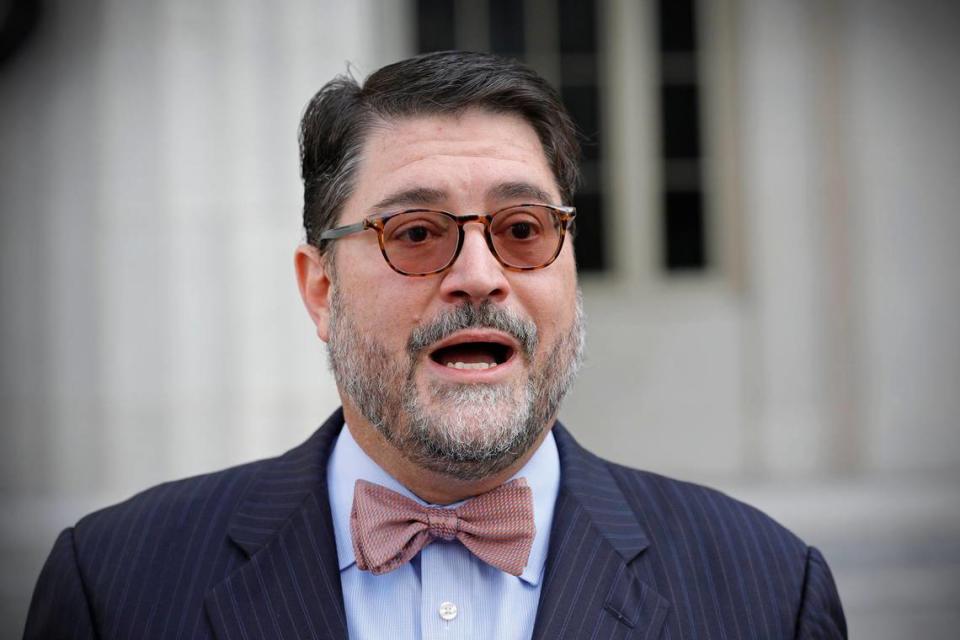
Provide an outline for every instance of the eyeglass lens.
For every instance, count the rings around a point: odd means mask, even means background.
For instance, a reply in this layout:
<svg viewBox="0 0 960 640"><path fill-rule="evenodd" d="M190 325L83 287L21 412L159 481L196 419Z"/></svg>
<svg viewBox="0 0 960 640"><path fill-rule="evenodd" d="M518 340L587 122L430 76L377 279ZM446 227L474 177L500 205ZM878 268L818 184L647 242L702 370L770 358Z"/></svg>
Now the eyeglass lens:
<svg viewBox="0 0 960 640"><path fill-rule="evenodd" d="M449 264L457 250L459 231L457 222L449 216L436 211L412 211L402 213L387 220L383 232L384 250L388 259L395 268L410 274L426 274L442 269ZM550 208L534 206L515 207L497 212L490 223L490 236L497 257L506 265L521 268L540 267L550 261L556 253L562 236L561 225Z"/></svg>

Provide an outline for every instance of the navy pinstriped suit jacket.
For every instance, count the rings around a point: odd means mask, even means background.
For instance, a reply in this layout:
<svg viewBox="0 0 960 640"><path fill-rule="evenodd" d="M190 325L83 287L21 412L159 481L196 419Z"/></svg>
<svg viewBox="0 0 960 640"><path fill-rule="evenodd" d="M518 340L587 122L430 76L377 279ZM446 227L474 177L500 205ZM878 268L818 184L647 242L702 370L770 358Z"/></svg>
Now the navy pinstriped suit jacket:
<svg viewBox="0 0 960 640"><path fill-rule="evenodd" d="M339 411L305 443L280 457L155 487L123 503L92 514L60 535L38 581L28 617L25 638L184 638L251 639L258 638L346 638L346 629L337 559L325 481L326 460L344 419ZM561 425L555 427L562 473L534 638L729 639L846 638L844 617L831 574L820 553L753 508L708 489L611 464L582 449Z"/></svg>

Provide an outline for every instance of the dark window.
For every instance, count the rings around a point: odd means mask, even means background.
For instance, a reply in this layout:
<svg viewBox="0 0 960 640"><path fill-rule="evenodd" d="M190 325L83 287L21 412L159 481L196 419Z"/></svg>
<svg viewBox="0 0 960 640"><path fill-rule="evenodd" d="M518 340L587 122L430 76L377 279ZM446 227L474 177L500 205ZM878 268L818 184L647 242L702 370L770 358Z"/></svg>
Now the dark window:
<svg viewBox="0 0 960 640"><path fill-rule="evenodd" d="M669 213L664 220L664 245L670 260L668 267L675 270L701 268L705 263L703 204L702 192L698 191L687 191L667 190L664 196L664 207Z"/></svg>
<svg viewBox="0 0 960 640"><path fill-rule="evenodd" d="M417 15L418 21L417 44L419 52L449 50L455 48L455 26L454 3L450 0L417 0Z"/></svg>
<svg viewBox="0 0 960 640"><path fill-rule="evenodd" d="M599 190L591 190L581 189L575 197L574 202L578 212L575 229L577 266L581 270L601 270L605 268L606 263L602 255L595 252L591 254L586 253L589 249L604 246L604 217L590 212L599 212L603 210L603 197Z"/></svg>
<svg viewBox="0 0 960 640"><path fill-rule="evenodd" d="M697 85L693 84L674 85L666 84L661 88L662 140L662 151L664 159L698 159L701 152L699 124L699 93Z"/></svg>
<svg viewBox="0 0 960 640"><path fill-rule="evenodd" d="M520 0L475 0L469 9L473 15L482 8L487 19L466 21L457 28L457 9L462 4L448 0L419 0L416 4L417 43L419 52L470 47L466 43L488 42L491 52L526 61L551 81L560 92L568 109L582 134L584 179L572 204L578 208L576 241L578 266L582 270L601 270L606 267L602 187L600 181L602 160L599 74L597 50L597 2L593 0L557 0L555 16L529 16L524 9L526 3ZM479 34L470 34L470 29L482 30Z"/></svg>
<svg viewBox="0 0 960 640"><path fill-rule="evenodd" d="M704 199L702 182L703 158L701 139L700 89L696 27L696 0L658 0L658 16L661 124L663 172L662 247L662 266L668 273L703 271L708 265L708 253Z"/></svg>
<svg viewBox="0 0 960 640"><path fill-rule="evenodd" d="M598 88L593 84L592 86L565 86L562 90L562 99L570 114L576 123L582 136L581 141L584 160L589 161L600 161L600 120L598 94Z"/></svg>
<svg viewBox="0 0 960 640"><path fill-rule="evenodd" d="M659 0L658 5L658 21L660 44L660 50L664 52L688 52L695 51L697 47L695 12L694 0Z"/></svg>
<svg viewBox="0 0 960 640"><path fill-rule="evenodd" d="M561 48L564 53L579 53L594 56L596 52L596 22L597 14L595 3L591 0L560 0L558 4L559 14L559 27Z"/></svg>
<svg viewBox="0 0 960 640"><path fill-rule="evenodd" d="M491 50L504 55L510 55L514 57L522 57L525 49L524 23L524 3L513 0L490 0L489 39Z"/></svg>

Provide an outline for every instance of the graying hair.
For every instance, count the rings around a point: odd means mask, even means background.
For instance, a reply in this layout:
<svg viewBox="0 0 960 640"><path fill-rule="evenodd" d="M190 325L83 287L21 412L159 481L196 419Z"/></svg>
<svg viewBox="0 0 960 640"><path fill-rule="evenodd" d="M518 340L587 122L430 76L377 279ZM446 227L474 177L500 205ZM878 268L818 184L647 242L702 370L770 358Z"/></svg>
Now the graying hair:
<svg viewBox="0 0 960 640"><path fill-rule="evenodd" d="M421 55L386 66L370 75L362 85L350 75L338 76L323 87L308 104L301 122L299 139L302 180L304 184L303 222L307 241L323 253L328 248L319 235L337 224L343 205L351 195L363 145L372 126L379 122L420 115L460 113L470 108L480 108L496 113L512 113L524 118L536 132L565 204L571 203L579 178L578 166L580 151L576 130L555 89L528 67L518 62L490 54L458 51L448 51Z"/></svg>

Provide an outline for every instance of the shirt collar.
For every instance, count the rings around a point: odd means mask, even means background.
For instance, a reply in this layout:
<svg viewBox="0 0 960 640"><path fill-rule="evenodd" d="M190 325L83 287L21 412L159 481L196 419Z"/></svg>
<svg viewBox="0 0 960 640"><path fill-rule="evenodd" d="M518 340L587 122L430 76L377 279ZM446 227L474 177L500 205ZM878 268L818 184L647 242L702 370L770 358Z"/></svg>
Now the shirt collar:
<svg viewBox="0 0 960 640"><path fill-rule="evenodd" d="M355 563L350 527L350 517L355 482L360 479L379 484L426 506L432 506L420 499L373 461L357 444L347 425L343 426L331 453L327 470L327 481L340 570L342 571ZM547 555L554 508L559 488L560 473L559 458L553 434L549 432L543 442L524 466L512 478L524 477L532 490L536 532L526 567L519 578L534 586L540 584ZM460 503L446 506L453 507Z"/></svg>

